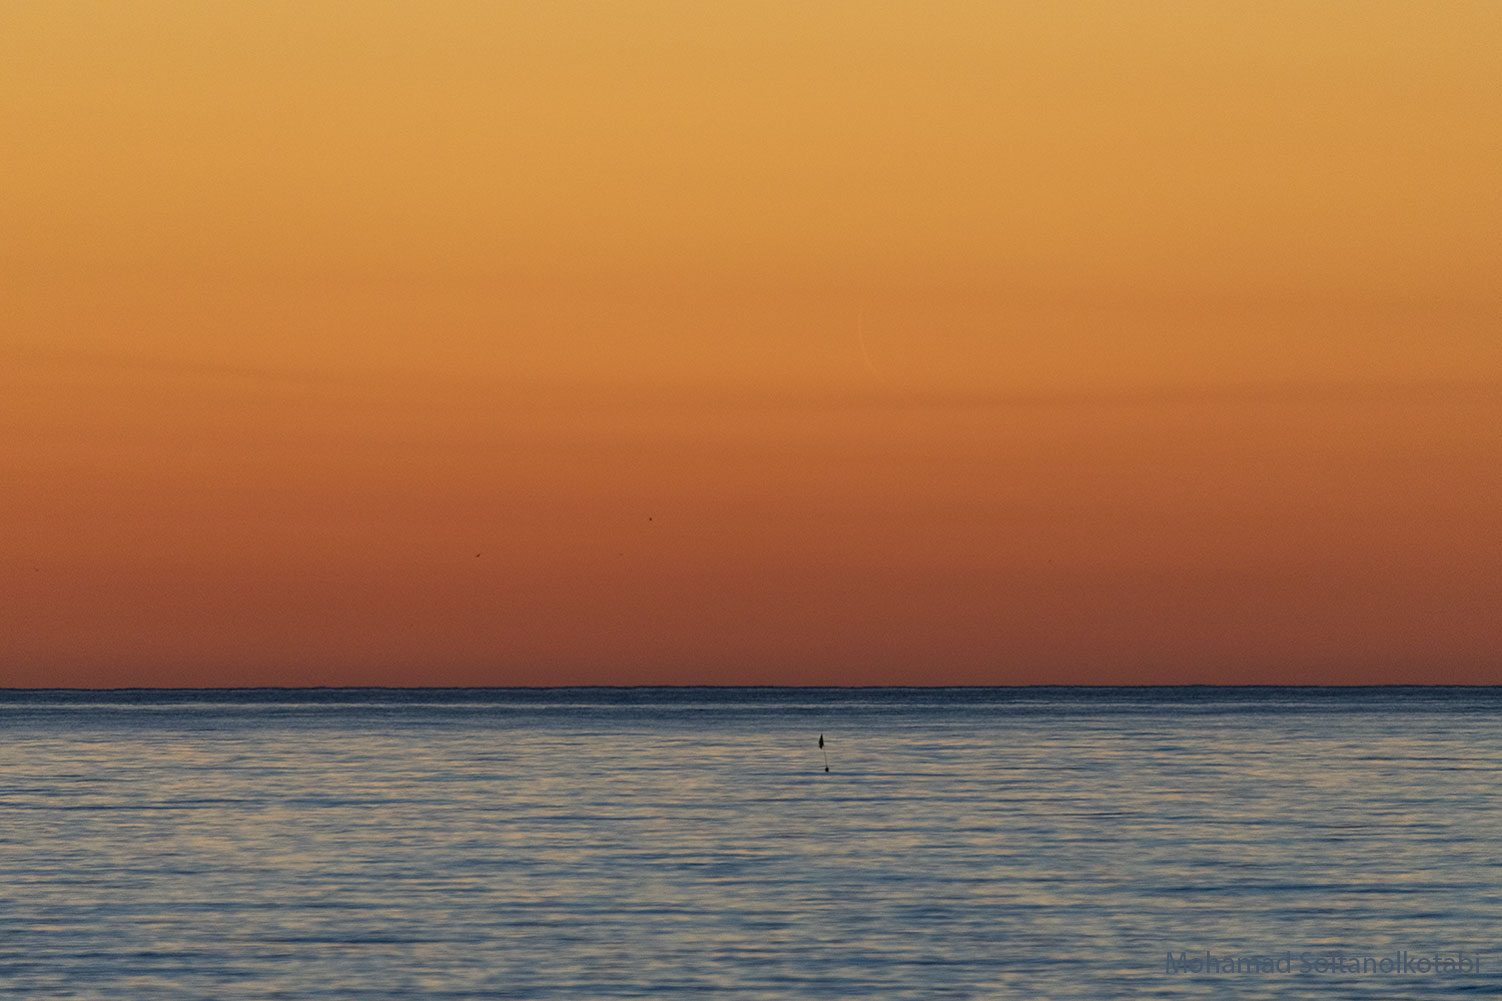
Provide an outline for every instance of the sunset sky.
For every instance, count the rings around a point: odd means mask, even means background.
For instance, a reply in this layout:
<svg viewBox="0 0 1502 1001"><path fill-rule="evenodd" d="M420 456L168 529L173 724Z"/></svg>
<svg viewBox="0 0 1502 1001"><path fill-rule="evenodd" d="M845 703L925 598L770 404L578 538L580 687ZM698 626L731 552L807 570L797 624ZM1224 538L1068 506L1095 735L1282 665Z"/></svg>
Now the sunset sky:
<svg viewBox="0 0 1502 1001"><path fill-rule="evenodd" d="M574 2L21 2L0 8L0 686L360 684L1502 683L1502 3L1477 2L809 2L802 0Z"/></svg>

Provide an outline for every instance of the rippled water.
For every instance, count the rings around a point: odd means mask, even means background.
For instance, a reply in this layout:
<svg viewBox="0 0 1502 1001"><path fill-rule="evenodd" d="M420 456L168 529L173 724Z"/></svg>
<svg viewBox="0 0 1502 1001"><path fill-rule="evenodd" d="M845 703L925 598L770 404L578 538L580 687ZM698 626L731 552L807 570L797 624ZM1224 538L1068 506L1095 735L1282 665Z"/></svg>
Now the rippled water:
<svg viewBox="0 0 1502 1001"><path fill-rule="evenodd" d="M1502 689L887 690L584 689L580 690L0 693L0 996L23 998L577 998L734 996L748 998L1402 998L1494 996L1502 986L1502 730ZM1168 956L1205 959L1284 958L1285 970L1171 971ZM1377 968L1403 954L1480 963L1473 972ZM1372 961L1364 973L1299 968L1339 956ZM815 740L825 734L830 772Z"/></svg>

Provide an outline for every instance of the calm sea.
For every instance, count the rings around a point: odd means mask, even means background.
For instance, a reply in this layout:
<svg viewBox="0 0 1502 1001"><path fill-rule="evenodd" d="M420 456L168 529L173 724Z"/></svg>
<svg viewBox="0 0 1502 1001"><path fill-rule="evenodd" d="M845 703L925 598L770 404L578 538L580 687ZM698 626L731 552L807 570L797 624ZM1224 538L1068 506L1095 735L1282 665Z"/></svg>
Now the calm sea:
<svg viewBox="0 0 1502 1001"><path fill-rule="evenodd" d="M1498 996L1502 982L1502 689L701 689L0 692L0 996L22 999L621 998L1453 998Z"/></svg>

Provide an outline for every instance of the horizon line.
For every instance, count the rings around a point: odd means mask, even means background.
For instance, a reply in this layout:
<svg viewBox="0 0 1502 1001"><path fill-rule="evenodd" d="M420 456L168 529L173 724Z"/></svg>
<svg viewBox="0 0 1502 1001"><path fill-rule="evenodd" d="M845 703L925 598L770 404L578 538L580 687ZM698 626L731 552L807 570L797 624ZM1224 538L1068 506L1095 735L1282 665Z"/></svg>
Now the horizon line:
<svg viewBox="0 0 1502 1001"><path fill-rule="evenodd" d="M1502 683L1231 683L1189 682L1182 683L1092 684L1060 683L998 684L896 684L892 685L784 684L638 684L478 685L292 685L161 686L78 687L74 686L42 687L0 686L0 693L57 692L102 693L127 692L246 692L269 691L306 692L331 691L380 691L413 692L465 691L660 690L849 690L915 690L919 691L1077 689L1108 690L1173 689L1296 689L1300 690L1361 689L1502 689Z"/></svg>

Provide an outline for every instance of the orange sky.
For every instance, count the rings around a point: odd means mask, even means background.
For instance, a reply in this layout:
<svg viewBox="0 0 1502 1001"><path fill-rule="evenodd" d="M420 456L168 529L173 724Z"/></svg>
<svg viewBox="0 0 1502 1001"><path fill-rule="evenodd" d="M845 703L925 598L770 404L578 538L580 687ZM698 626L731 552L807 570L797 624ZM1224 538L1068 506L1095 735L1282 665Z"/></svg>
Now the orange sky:
<svg viewBox="0 0 1502 1001"><path fill-rule="evenodd" d="M0 685L788 683L1502 682L1502 4L1479 2L1163 3L423 2L211 4L8 3L0 19Z"/></svg>

